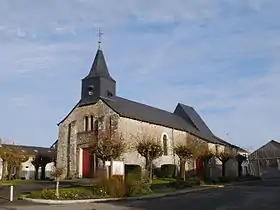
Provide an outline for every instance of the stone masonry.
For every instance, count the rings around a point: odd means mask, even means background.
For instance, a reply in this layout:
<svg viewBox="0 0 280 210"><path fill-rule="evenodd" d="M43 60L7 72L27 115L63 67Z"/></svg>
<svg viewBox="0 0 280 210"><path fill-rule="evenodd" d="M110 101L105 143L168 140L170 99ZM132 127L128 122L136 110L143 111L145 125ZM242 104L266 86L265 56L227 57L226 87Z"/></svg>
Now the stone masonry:
<svg viewBox="0 0 280 210"><path fill-rule="evenodd" d="M182 141L186 141L187 135L191 135L187 133L187 132L148 123L139 121L132 119L120 117L100 99L96 104L89 105L75 108L69 115L59 126L59 135L57 149L57 166L65 169L63 177L77 177L79 166L79 156L78 152L80 147L86 147L83 141L79 143L78 134L85 132L84 122L85 116L89 116L93 115L95 118L102 117L114 116L118 117L118 132L121 133L130 149L123 156L124 164L137 164L144 168L144 158L139 155L135 150L136 136L146 135L144 134L152 135L162 140L163 135L166 135L168 140L168 154L157 159L154 163L156 167L160 167L163 164L174 164L179 165L179 159L173 152L173 146ZM216 160L211 170L213 175L220 176L219 161ZM212 150L216 148L215 144L208 143L210 149ZM234 166L232 167L228 167L230 171L237 171ZM186 170L195 168L187 164ZM218 148L223 149L221 145Z"/></svg>

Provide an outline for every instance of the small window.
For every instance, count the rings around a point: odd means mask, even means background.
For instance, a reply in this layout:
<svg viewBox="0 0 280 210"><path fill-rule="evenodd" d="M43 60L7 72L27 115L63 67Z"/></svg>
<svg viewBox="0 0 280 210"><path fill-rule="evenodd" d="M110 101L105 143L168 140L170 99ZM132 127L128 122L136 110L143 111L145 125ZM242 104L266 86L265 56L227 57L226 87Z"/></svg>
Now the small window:
<svg viewBox="0 0 280 210"><path fill-rule="evenodd" d="M92 85L88 87L88 93L89 95L93 95L94 87L93 85Z"/></svg>
<svg viewBox="0 0 280 210"><path fill-rule="evenodd" d="M87 131L88 131L88 116L85 116L84 121L84 130Z"/></svg>
<svg viewBox="0 0 280 210"><path fill-rule="evenodd" d="M107 91L107 95L108 97L112 97L113 95L113 93L109 91Z"/></svg>
<svg viewBox="0 0 280 210"><path fill-rule="evenodd" d="M94 118L91 114L90 119L90 130L93 130L94 128Z"/></svg>
<svg viewBox="0 0 280 210"><path fill-rule="evenodd" d="M167 156L168 154L167 140L167 135L164 134L163 137L163 155Z"/></svg>

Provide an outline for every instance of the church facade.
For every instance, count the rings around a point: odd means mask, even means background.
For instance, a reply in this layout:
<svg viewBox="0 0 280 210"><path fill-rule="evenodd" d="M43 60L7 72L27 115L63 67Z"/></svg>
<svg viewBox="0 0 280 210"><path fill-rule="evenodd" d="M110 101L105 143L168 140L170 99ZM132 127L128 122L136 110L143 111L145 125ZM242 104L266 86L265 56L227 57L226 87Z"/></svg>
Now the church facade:
<svg viewBox="0 0 280 210"><path fill-rule="evenodd" d="M215 136L202 119L195 109L186 105L179 103L173 113L123 98L116 95L116 81L111 77L103 54L103 50L99 48L94 59L92 66L88 75L82 79L81 97L79 101L65 118L58 124L59 128L59 132L57 144L57 166L65 169L64 173L64 177L91 177L95 175L99 163L95 156L88 151L91 139L91 134L103 124L114 125L118 133L121 133L126 143L132 148L136 142L134 136L149 135L153 135L161 140L164 148L164 154L154 162L155 166L159 167L163 164L172 164L179 165L179 159L173 152L174 145L181 141L186 141L189 134L208 144L209 148L214 150L218 148L232 147L238 150L239 148ZM134 149L127 151L122 157L125 164L130 164L144 166L145 160ZM199 165L194 162L186 166L187 171L193 169Z"/></svg>

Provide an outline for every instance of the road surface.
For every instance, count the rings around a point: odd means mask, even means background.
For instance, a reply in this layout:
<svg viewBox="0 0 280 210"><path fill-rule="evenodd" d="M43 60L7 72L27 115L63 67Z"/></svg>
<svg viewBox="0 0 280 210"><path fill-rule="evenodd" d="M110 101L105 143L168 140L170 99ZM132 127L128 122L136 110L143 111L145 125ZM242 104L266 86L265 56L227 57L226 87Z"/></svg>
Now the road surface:
<svg viewBox="0 0 280 210"><path fill-rule="evenodd" d="M190 193L183 195L171 197L162 197L164 198L146 200L106 203L78 204L50 206L39 205L33 206L29 206L27 202L23 204L19 203L13 205L9 204L5 205L2 208L0 203L0 209L11 210L33 210L37 209L44 210L73 210L126 210L130 209L131 210L175 210L195 209L204 210L252 210L250 209L259 210L280 210L280 176L275 177L266 178L262 181L253 183L241 184L234 186L214 189Z"/></svg>

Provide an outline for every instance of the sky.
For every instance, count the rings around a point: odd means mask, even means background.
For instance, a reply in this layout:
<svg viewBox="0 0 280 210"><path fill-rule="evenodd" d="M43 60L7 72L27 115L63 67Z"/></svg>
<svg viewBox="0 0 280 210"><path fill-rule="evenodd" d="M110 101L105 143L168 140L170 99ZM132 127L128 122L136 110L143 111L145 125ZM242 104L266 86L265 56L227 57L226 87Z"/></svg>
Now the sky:
<svg viewBox="0 0 280 210"><path fill-rule="evenodd" d="M214 133L225 140L249 150L255 149L272 139L279 140L280 98L277 90L280 86L280 23L279 14L280 2L276 0L149 0L119 0L118 2L111 0L59 0L38 1L34 0L1 0L0 13L0 137L7 143L44 146L49 146L57 139L58 133L57 123L66 116L80 98L81 80L88 73L97 49L98 27L103 31L102 46L111 75L117 82L117 95L173 112L178 102L193 106L199 113Z"/></svg>

